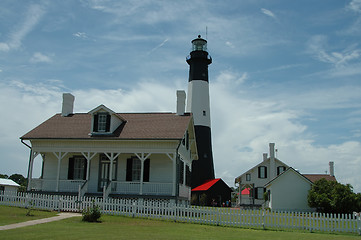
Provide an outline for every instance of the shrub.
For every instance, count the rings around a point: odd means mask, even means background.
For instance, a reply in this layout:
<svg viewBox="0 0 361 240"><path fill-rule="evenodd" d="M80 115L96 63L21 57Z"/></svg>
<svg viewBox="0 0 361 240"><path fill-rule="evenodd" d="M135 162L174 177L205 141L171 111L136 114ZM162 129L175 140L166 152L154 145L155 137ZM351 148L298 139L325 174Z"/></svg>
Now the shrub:
<svg viewBox="0 0 361 240"><path fill-rule="evenodd" d="M82 216L83 216L82 220L84 221L91 222L99 222L99 217L100 219L101 215L100 207L93 203L93 206L89 208L88 208L82 212Z"/></svg>

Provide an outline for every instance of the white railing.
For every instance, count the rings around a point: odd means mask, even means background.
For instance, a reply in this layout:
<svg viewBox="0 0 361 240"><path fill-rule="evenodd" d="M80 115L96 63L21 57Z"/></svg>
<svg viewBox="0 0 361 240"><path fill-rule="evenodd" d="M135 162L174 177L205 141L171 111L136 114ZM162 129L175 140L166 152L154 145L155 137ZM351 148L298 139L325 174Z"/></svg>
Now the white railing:
<svg viewBox="0 0 361 240"><path fill-rule="evenodd" d="M32 179L30 189L32 190L39 191L54 192L56 188L57 184L57 180L41 179ZM59 180L59 192L78 192L79 188L79 184L81 187L85 182L85 180Z"/></svg>
<svg viewBox="0 0 361 240"><path fill-rule="evenodd" d="M145 195L166 195L170 196L172 193L172 183L154 183L144 182L143 185L142 190L142 194ZM123 194L140 194L140 182L124 182L112 181L112 192L110 193L118 194L116 193Z"/></svg>
<svg viewBox="0 0 361 240"><path fill-rule="evenodd" d="M23 207L30 207L37 209L79 212L90 207L95 204L101 207L103 214L116 215L120 215L136 217L146 217L156 219L163 219L193 223L228 226L253 228L274 229L298 229L310 231L340 232L361 233L361 219L359 214L331 214L311 213L289 212L275 212L263 210L246 210L227 208L222 208L204 207L185 205L178 205L174 203L160 200L130 199L92 198L73 196L46 195L42 194L20 193L8 193L0 192L0 205Z"/></svg>
<svg viewBox="0 0 361 240"><path fill-rule="evenodd" d="M140 192L140 183L138 182L123 182L113 181L112 184L112 189L113 189L112 193L133 194L139 194Z"/></svg>
<svg viewBox="0 0 361 240"><path fill-rule="evenodd" d="M88 184L89 182L87 181L86 180L82 186L79 186L79 197L83 197L88 190Z"/></svg>
<svg viewBox="0 0 361 240"><path fill-rule="evenodd" d="M173 184L171 183L153 183L145 182L143 185L143 195L172 195L172 188Z"/></svg>

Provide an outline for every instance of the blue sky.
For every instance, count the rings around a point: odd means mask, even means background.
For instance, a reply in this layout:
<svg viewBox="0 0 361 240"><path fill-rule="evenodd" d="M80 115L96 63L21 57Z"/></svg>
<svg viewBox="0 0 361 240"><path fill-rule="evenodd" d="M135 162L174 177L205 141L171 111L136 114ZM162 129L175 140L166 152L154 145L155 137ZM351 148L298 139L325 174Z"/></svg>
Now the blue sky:
<svg viewBox="0 0 361 240"><path fill-rule="evenodd" d="M341 182L352 184L356 192L361 192L360 174L361 169L361 0L351 0L289 1L285 0L201 1L95 1L30 1L2 0L0 4L0 100L2 112L0 120L0 144L1 158L0 173L20 173L26 175L29 153L28 149L20 143L19 137L61 110L62 92L71 92L75 97L75 112L87 112L102 103L117 112L175 112L175 93L177 89L187 89L188 75L188 66L185 60L191 48L190 41L200 34L208 39L208 49L214 62L209 66L213 147L216 174L232 186L234 178L262 161L262 152L268 152L268 142L275 142L279 159L303 173L325 173L328 169L328 161L334 161L336 178Z"/></svg>

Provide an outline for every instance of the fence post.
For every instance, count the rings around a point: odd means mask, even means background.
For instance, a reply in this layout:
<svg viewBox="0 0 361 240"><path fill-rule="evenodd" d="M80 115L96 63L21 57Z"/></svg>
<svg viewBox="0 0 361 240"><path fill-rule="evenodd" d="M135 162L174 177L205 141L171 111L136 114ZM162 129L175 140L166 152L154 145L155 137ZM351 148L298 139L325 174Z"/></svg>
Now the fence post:
<svg viewBox="0 0 361 240"><path fill-rule="evenodd" d="M263 209L262 216L262 222L263 230L265 230L265 209Z"/></svg>
<svg viewBox="0 0 361 240"><path fill-rule="evenodd" d="M354 216L356 217L357 222L357 226L358 234L361 235L361 212L354 212Z"/></svg>

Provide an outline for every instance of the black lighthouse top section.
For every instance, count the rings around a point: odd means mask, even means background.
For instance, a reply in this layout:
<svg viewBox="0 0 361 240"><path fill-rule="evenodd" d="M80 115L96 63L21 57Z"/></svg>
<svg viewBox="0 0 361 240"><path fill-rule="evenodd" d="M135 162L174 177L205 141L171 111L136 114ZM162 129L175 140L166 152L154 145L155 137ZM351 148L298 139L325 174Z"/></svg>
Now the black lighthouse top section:
<svg viewBox="0 0 361 240"><path fill-rule="evenodd" d="M191 41L192 45L192 50L186 61L190 65L189 76L189 83L193 80L201 80L209 82L208 81L208 65L212 63L212 59L208 53L207 50L207 41L204 39L199 35L197 36L199 37Z"/></svg>

